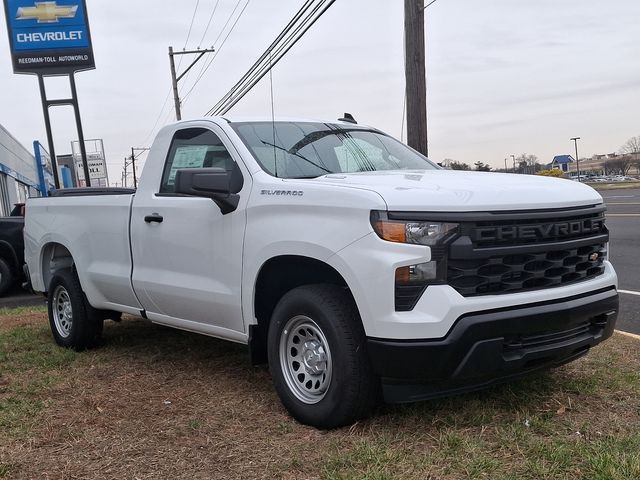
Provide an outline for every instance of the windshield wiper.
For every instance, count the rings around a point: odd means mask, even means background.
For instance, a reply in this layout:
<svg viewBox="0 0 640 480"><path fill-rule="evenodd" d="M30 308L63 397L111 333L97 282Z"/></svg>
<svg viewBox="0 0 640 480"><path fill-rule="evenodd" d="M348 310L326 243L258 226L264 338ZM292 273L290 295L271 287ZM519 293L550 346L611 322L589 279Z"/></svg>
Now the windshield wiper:
<svg viewBox="0 0 640 480"><path fill-rule="evenodd" d="M288 150L288 152L293 154L308 145L328 136L343 134L348 134L353 131L360 132L375 132L364 128L330 128L327 130L320 130L312 132L306 135Z"/></svg>
<svg viewBox="0 0 640 480"><path fill-rule="evenodd" d="M274 144L266 141L262 140L262 143L266 145L271 146L280 150L284 151L289 154L295 156L304 160L310 164L323 171L327 173L333 173L332 171L326 168L321 166L301 155L297 153L292 152L283 147ZM315 178L314 176L310 178Z"/></svg>

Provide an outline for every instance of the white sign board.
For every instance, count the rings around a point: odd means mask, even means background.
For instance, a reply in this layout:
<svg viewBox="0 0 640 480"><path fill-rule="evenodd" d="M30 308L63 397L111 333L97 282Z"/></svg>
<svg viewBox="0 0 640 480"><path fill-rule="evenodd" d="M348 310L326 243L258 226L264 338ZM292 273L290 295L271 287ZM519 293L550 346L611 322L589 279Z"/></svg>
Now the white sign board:
<svg viewBox="0 0 640 480"><path fill-rule="evenodd" d="M101 138L94 140L87 140L85 143L87 158L87 164L89 172L89 176L92 187L108 187L108 174L103 145ZM77 184L80 188L86 186L84 168L78 141L72 141L72 152L77 180Z"/></svg>

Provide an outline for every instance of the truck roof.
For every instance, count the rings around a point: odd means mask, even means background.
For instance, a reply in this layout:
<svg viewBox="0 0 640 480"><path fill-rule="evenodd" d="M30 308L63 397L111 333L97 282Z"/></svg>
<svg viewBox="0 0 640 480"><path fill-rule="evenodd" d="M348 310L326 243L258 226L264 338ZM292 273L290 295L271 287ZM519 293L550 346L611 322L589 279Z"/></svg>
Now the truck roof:
<svg viewBox="0 0 640 480"><path fill-rule="evenodd" d="M317 123L325 123L347 125L354 127L358 126L365 128L371 128L367 125L359 124L355 124L334 119L305 118L290 116L276 116L275 119L267 115L249 115L245 116L241 115L226 115L222 116L217 116L194 118L177 122L173 122L177 124L189 121L199 120L210 121L218 119L231 123L252 122L270 122L274 119L276 122Z"/></svg>

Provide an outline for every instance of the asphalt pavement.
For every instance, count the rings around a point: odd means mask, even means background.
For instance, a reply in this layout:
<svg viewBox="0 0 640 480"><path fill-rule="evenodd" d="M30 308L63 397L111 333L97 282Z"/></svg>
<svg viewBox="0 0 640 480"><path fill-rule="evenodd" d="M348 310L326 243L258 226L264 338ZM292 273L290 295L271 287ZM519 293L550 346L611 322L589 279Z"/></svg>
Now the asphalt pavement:
<svg viewBox="0 0 640 480"><path fill-rule="evenodd" d="M6 294L0 298L0 308L12 308L37 305L45 305L46 301L45 297L41 295L34 295L19 287L15 287Z"/></svg>
<svg viewBox="0 0 640 480"><path fill-rule="evenodd" d="M620 311L617 328L630 333L640 334L640 188L634 189L604 190L600 192L607 205L607 223L610 233L610 259L616 270L619 279Z"/></svg>
<svg viewBox="0 0 640 480"><path fill-rule="evenodd" d="M607 205L607 224L610 231L610 258L617 272L619 278L620 304L620 315L618 321L617 328L630 333L640 334L640 188L634 189L606 190L600 192ZM44 297L30 294L20 288L16 288L0 299L0 308L13 308L18 306L37 305L44 305Z"/></svg>

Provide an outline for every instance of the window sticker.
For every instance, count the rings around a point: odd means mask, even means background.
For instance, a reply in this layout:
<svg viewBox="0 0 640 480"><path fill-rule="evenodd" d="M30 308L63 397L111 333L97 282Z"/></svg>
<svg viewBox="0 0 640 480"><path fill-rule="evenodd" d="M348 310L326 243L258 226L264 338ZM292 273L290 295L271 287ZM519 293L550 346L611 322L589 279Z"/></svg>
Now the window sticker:
<svg viewBox="0 0 640 480"><path fill-rule="evenodd" d="M207 151L209 147L206 145L199 145L195 146L179 146L176 150L171 167L170 173L167 182L168 185L174 185L176 173L178 169L202 168Z"/></svg>

